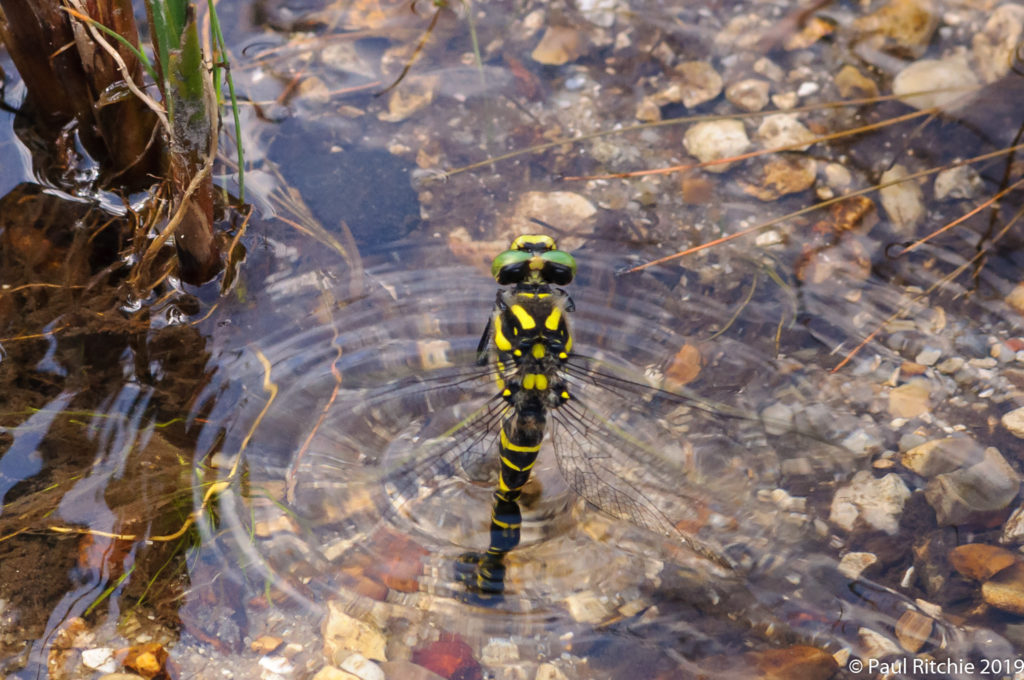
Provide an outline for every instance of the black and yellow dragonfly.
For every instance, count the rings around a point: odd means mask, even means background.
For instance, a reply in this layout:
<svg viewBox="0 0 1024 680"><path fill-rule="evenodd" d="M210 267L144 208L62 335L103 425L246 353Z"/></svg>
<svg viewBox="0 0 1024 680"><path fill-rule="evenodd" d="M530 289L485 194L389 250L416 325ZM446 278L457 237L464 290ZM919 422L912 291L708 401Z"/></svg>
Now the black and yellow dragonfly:
<svg viewBox="0 0 1024 680"><path fill-rule="evenodd" d="M484 600L500 597L505 588L506 556L521 542L521 495L546 440L550 444L562 478L575 493L603 512L674 539L720 566L729 566L730 560L706 538L700 538L677 521L683 505L708 505L697 483L682 476L680 458L694 454L692 446L712 442L703 450L744 455L743 424L756 424L754 436L763 438L763 421L755 412L705 400L678 390L665 391L637 378L636 369L592 347L579 348L571 319L576 305L566 288L576 277L576 260L547 235L524 235L494 259L491 272L499 287L493 309L477 349L476 368L462 367L448 380L459 387L481 379L492 382L476 394L490 394L472 413L439 436L420 444L412 462L391 474L389 482L397 494L414 495L428 476L476 468L480 460L492 461L498 471L493 494L488 546L485 551L464 553L457 563L456 574L470 592ZM664 439L665 423L655 425L654 420L678 419L681 425L673 441ZM623 319L612 319L602 333L630 333ZM659 479L662 493L653 495L645 480ZM595 328L591 323L584 335L593 335ZM671 351L670 347L655 347L655 351Z"/></svg>

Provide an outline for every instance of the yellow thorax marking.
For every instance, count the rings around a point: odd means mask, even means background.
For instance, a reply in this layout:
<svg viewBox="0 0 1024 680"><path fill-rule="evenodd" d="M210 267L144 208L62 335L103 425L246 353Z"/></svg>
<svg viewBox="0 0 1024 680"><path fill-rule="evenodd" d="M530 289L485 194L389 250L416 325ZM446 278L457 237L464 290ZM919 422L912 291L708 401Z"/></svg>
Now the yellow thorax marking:
<svg viewBox="0 0 1024 680"><path fill-rule="evenodd" d="M498 350L506 352L512 350L512 345L504 333L501 316L500 315L496 315L493 322L494 332L494 342Z"/></svg>
<svg viewBox="0 0 1024 680"><path fill-rule="evenodd" d="M545 322L545 327L549 330L554 331L558 329L562 313L560 307L555 307L548 316Z"/></svg>
<svg viewBox="0 0 1024 680"><path fill-rule="evenodd" d="M532 348L532 356L536 359L542 359L545 355L545 349L542 343L535 343Z"/></svg>
<svg viewBox="0 0 1024 680"><path fill-rule="evenodd" d="M522 382L522 388L526 390L535 390L542 391L548 389L548 379L545 374L529 373L524 376Z"/></svg>
<svg viewBox="0 0 1024 680"><path fill-rule="evenodd" d="M516 304L511 306L510 310L519 322L520 326L525 330L535 329L536 323L532 316L520 305Z"/></svg>

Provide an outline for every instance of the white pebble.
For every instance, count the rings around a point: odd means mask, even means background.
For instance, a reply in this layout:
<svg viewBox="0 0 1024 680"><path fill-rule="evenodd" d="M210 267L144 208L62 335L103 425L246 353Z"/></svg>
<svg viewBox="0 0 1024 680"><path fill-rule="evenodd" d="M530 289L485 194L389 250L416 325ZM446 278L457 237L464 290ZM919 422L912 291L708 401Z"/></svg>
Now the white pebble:
<svg viewBox="0 0 1024 680"><path fill-rule="evenodd" d="M1024 406L1010 411L1003 415L1001 421L1004 427L1015 436L1024 440Z"/></svg>
<svg viewBox="0 0 1024 680"><path fill-rule="evenodd" d="M702 163L706 163L739 155L749 148L750 142L742 122L734 119L725 119L701 122L690 127L685 134L684 143L687 152L699 159ZM706 166L704 170L714 173L721 173L726 171L732 163L724 163Z"/></svg>
<svg viewBox="0 0 1024 680"><path fill-rule="evenodd" d="M943 59L923 59L912 63L897 74L892 83L892 91L907 104L919 109L945 106L953 103L974 91L979 86L979 80L971 69L965 54L959 53Z"/></svg>
<svg viewBox="0 0 1024 680"><path fill-rule="evenodd" d="M378 665L360 654L356 653L346 658L341 664L339 668L356 676L362 680L387 680L382 668Z"/></svg>
<svg viewBox="0 0 1024 680"><path fill-rule="evenodd" d="M87 649L82 652L82 661L85 666L94 670L106 673L114 673L117 669L117 663L113 656L115 651L111 648L102 647L100 648Z"/></svg>

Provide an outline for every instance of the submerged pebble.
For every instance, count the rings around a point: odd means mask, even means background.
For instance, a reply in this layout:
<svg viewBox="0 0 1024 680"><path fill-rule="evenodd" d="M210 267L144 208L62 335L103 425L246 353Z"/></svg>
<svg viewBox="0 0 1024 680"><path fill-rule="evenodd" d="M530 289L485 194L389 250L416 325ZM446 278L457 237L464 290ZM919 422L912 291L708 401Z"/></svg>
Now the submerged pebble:
<svg viewBox="0 0 1024 680"><path fill-rule="evenodd" d="M731 119L699 122L688 129L684 138L684 145L688 153L696 157L703 163L709 163L742 154L749 148L750 142L742 121ZM702 168L707 172L722 173L728 170L732 163L715 163Z"/></svg>
<svg viewBox="0 0 1024 680"><path fill-rule="evenodd" d="M848 531L853 531L858 521L890 534L895 534L898 529L899 519L905 504L910 495L910 490L898 475L891 473L877 480L870 471L862 470L851 479L850 483L836 491L831 504L830 521Z"/></svg>
<svg viewBox="0 0 1024 680"><path fill-rule="evenodd" d="M936 513L937 521L942 525L955 525L966 521L978 513L988 513L1005 509L1016 496L1021 483L1016 472L994 447L987 447L982 461L970 466L937 476L929 482L925 489L925 496Z"/></svg>
<svg viewBox="0 0 1024 680"><path fill-rule="evenodd" d="M726 99L739 109L750 112L760 111L766 107L769 101L771 85L765 80L757 78L748 78L733 83L726 87L725 92Z"/></svg>
<svg viewBox="0 0 1024 680"><path fill-rule="evenodd" d="M949 106L974 92L980 84L971 67L965 54L957 54L943 59L922 59L907 66L893 79L892 90L905 103L918 109L940 108Z"/></svg>

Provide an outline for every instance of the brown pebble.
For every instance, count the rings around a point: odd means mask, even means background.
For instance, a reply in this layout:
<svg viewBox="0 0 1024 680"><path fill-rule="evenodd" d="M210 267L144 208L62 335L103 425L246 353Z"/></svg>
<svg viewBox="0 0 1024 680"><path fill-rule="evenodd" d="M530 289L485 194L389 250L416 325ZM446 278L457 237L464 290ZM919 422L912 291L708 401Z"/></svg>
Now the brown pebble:
<svg viewBox="0 0 1024 680"><path fill-rule="evenodd" d="M974 543L956 547L950 552L949 557L950 562L956 571L967 578L979 581L986 581L1002 571L1018 562L1017 556L1009 550L996 546L986 544Z"/></svg>
<svg viewBox="0 0 1024 680"><path fill-rule="evenodd" d="M933 619L915 610L908 610L900 617L895 626L895 634L901 646L910 653L916 653L930 637L934 624Z"/></svg>
<svg viewBox="0 0 1024 680"><path fill-rule="evenodd" d="M889 412L893 417L914 418L927 412L929 408L929 400L930 392L928 380L914 379L905 384L895 388L889 393Z"/></svg>
<svg viewBox="0 0 1024 680"><path fill-rule="evenodd" d="M1024 314L1024 283L1018 285L1006 296L1006 301L1013 309L1019 313Z"/></svg>
<svg viewBox="0 0 1024 680"><path fill-rule="evenodd" d="M877 97L879 93L877 83L865 76L855 67L851 65L843 67L835 77L835 84L841 96L845 98L864 98Z"/></svg>
<svg viewBox="0 0 1024 680"><path fill-rule="evenodd" d="M570 27L556 26L549 26L540 41L531 54L533 60L546 65L562 65L575 60L583 53L583 38L580 32Z"/></svg>
<svg viewBox="0 0 1024 680"><path fill-rule="evenodd" d="M279 637L268 635L264 635L257 638L251 643L250 647L252 651L262 654L270 653L277 649L282 644L283 639Z"/></svg>
<svg viewBox="0 0 1024 680"><path fill-rule="evenodd" d="M686 344L675 354L665 373L666 382L671 386L680 386L685 385L697 378L703 366L703 360L699 349L694 345Z"/></svg>
<svg viewBox="0 0 1024 680"><path fill-rule="evenodd" d="M907 361L902 363L900 369L902 375L909 376L922 375L927 369L927 367L921 364Z"/></svg>
<svg viewBox="0 0 1024 680"><path fill-rule="evenodd" d="M787 648L756 651L745 655L758 670L758 680L815 680L831 678L838 669L834 658L826 652L816 647L797 645Z"/></svg>
<svg viewBox="0 0 1024 680"><path fill-rule="evenodd" d="M1024 563L1018 562L1000 571L982 585L982 596L985 602L993 607L1019 615L1024 615Z"/></svg>

